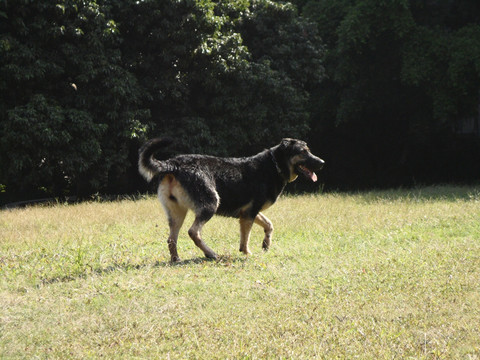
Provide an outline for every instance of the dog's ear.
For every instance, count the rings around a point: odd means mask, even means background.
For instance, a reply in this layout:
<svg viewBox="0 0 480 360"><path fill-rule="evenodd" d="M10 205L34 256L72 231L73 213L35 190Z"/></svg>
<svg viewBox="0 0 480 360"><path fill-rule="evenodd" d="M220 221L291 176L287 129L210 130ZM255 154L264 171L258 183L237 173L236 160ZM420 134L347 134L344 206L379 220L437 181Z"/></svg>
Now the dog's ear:
<svg viewBox="0 0 480 360"><path fill-rule="evenodd" d="M289 138L283 138L280 143L281 144L279 144L281 148L286 148L291 145L292 145L292 144L294 140L295 139Z"/></svg>

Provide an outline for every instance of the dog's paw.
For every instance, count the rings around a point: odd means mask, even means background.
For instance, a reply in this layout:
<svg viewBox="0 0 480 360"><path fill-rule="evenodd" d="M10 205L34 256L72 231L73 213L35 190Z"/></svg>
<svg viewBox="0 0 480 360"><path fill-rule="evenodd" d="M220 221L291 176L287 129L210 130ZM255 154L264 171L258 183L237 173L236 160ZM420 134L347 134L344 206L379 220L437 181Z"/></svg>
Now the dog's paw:
<svg viewBox="0 0 480 360"><path fill-rule="evenodd" d="M213 252L209 253L205 253L205 256L209 259L213 260L217 260L219 258L217 254Z"/></svg>
<svg viewBox="0 0 480 360"><path fill-rule="evenodd" d="M252 254L250 250L247 248L241 248L238 250L246 255L250 255Z"/></svg>

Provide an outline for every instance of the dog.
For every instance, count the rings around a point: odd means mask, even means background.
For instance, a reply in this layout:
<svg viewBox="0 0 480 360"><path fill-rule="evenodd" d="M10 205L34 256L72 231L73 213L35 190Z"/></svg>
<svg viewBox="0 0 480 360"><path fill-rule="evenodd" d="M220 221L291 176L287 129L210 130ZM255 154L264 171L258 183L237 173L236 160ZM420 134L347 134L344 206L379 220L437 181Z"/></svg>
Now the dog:
<svg viewBox="0 0 480 360"><path fill-rule="evenodd" d="M188 232L195 245L201 249L207 258L217 259L217 254L205 244L201 236L202 227L216 214L240 219L240 251L247 255L251 254L248 245L251 229L254 223L263 227L265 234L262 246L264 250L268 250L271 244L273 229L272 223L262 212L271 206L281 194L287 183L291 182L301 175L315 182L317 178L315 172L323 167L324 161L311 153L305 142L295 139L285 138L277 145L250 157L236 158L226 158L204 155L181 155L165 160L159 160L153 157L156 152L172 143L171 139L159 138L148 141L139 151L139 172L149 182L156 178L158 182L158 197L167 215L170 231L167 242L172 262L180 262L177 250L177 241L179 232L189 208L195 213L195 219Z"/></svg>

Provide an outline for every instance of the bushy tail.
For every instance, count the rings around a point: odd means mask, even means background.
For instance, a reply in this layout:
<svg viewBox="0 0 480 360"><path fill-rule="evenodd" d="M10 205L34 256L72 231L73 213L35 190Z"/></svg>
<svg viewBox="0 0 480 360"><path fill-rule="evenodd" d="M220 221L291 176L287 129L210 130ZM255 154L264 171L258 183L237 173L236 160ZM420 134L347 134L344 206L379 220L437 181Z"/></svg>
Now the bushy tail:
<svg viewBox="0 0 480 360"><path fill-rule="evenodd" d="M139 153L139 160L138 165L140 174L149 182L151 181L154 176L163 170L162 164L159 160L153 159L153 154L160 149L169 145L173 142L172 139L166 138L156 138L149 141L140 148Z"/></svg>

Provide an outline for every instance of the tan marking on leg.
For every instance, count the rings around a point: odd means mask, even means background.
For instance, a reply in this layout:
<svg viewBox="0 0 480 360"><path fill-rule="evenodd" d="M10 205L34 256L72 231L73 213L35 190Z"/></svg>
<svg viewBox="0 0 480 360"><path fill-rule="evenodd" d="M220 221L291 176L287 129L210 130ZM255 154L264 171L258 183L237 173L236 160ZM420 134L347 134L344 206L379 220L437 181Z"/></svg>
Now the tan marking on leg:
<svg viewBox="0 0 480 360"><path fill-rule="evenodd" d="M258 213L255 219L255 223L263 227L264 228L265 236L262 246L266 252L269 248L271 244L271 240L273 231L273 225L271 221L265 216L261 213Z"/></svg>
<svg viewBox="0 0 480 360"><path fill-rule="evenodd" d="M171 204L168 211L167 216L169 217L168 222L169 220L170 233L167 241L171 257L172 262L180 262L180 257L178 256L177 247L178 234L183 223L187 212L187 209Z"/></svg>
<svg viewBox="0 0 480 360"><path fill-rule="evenodd" d="M240 208L236 211L239 218L243 218L246 217L246 213L248 213L248 210L249 212L252 206L253 202L254 201L250 201L250 202Z"/></svg>
<svg viewBox="0 0 480 360"><path fill-rule="evenodd" d="M167 174L162 180L158 189L158 196L167 216L169 224L170 232L167 242L171 257L171 262L176 262L180 261L180 257L178 256L177 247L178 235L185 218L188 208L190 208L191 201L184 191L182 187L172 174Z"/></svg>
<svg viewBox="0 0 480 360"><path fill-rule="evenodd" d="M244 253L246 255L250 255L251 253L249 250L248 244L251 230L253 224L253 220L248 218L240 218L240 251Z"/></svg>
<svg viewBox="0 0 480 360"><path fill-rule="evenodd" d="M263 211L269 208L272 204L273 203L268 201L262 206L261 211Z"/></svg>

